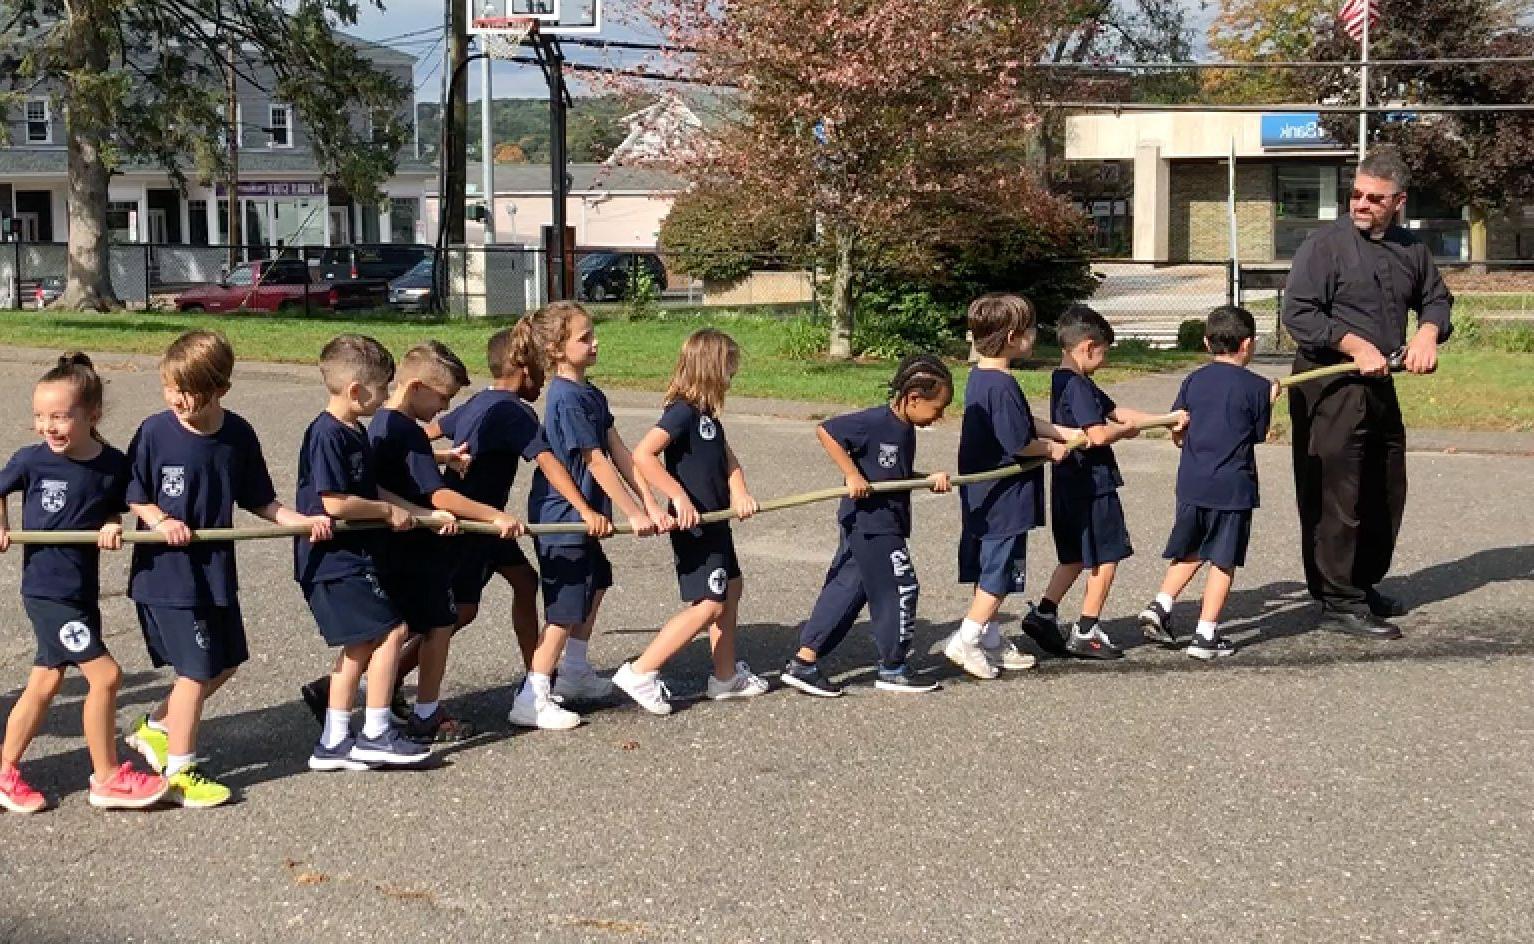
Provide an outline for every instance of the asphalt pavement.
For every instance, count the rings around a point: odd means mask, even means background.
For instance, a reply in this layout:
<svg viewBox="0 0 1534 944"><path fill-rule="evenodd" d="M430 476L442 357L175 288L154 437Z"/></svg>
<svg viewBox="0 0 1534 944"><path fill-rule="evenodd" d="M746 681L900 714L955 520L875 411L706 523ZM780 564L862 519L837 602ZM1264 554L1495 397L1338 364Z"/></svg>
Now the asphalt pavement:
<svg viewBox="0 0 1534 944"><path fill-rule="evenodd" d="M664 674L684 709L657 719L618 699L573 733L510 731L503 719L522 666L509 628L507 588L491 586L480 621L456 641L446 689L450 708L485 729L475 740L439 749L433 770L315 775L304 764L317 731L296 690L330 662L293 579L287 541L242 544L243 605L254 657L210 706L200 749L241 798L221 810L104 814L88 808L79 714L84 682L72 677L23 768L58 807L37 816L0 815L0 942L667 941L1528 941L1534 938L1534 762L1534 530L1534 459L1436 450L1409 455L1412 496L1389 590L1411 605L1401 642L1368 642L1310 631L1317 611L1302 592L1287 447L1260 449L1264 505L1228 611L1242 651L1214 666L1139 642L1132 618L1158 586L1178 454L1170 441L1145 438L1119 446L1127 516L1138 554L1123 567L1106 612L1108 632L1131 651L1113 665L1044 660L1037 669L985 683L961 677L932 651L958 622L968 597L955 580L956 498L918 495L913 548L921 581L918 661L945 689L923 697L876 692L871 684L872 643L859 627L826 665L852 692L840 700L809 699L775 683L837 541L831 503L767 515L735 527L746 583L741 653L775 688L752 702L702 702L707 644L696 641ZM624 538L610 546L617 573L591 651L603 671L635 655L679 604L667 541ZM724 421L756 494L768 497L836 484L807 419L780 416L772 404L733 404ZM298 438L325 398L313 370L242 364L226 404L256 425L282 496L292 496ZM165 694L170 676L150 669L125 588L126 553L104 568L107 641L124 666L123 723ZM107 355L107 437L122 445L142 418L162 406L152 359ZM33 657L32 636L19 600L20 553L0 557L0 710L9 710ZM30 443L29 398L41 356L0 349L0 454ZM656 395L613 393L620 430L632 443L659 414ZM952 467L959 427L955 417L918 437L920 468ZM1029 596L1041 590L1053 560L1046 535L1030 539Z"/></svg>

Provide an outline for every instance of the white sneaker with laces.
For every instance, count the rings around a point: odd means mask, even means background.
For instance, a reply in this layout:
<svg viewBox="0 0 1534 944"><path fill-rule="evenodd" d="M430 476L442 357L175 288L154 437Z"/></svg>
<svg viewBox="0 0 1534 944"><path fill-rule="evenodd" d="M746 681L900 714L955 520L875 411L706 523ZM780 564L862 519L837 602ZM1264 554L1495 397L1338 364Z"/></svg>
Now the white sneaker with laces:
<svg viewBox="0 0 1534 944"><path fill-rule="evenodd" d="M1000 671L988 661L985 652L979 644L966 642L958 631L950 636L944 648L944 654L949 660L969 674L980 679L995 679Z"/></svg>
<svg viewBox="0 0 1534 944"><path fill-rule="evenodd" d="M570 730L583 723L580 715L565 709L548 697L520 696L514 700L508 716L508 722L516 726L549 730Z"/></svg>
<svg viewBox="0 0 1534 944"><path fill-rule="evenodd" d="M712 675L708 679L706 697L712 700L725 700L758 696L767 693L770 684L764 679L752 673L746 662L740 660L736 665L736 672L730 680L722 682Z"/></svg>
<svg viewBox="0 0 1534 944"><path fill-rule="evenodd" d="M1018 649L1012 641L1003 637L998 646L991 648L981 647L988 662L995 668L1014 671L1026 670L1036 667L1037 661L1035 657Z"/></svg>
<svg viewBox="0 0 1534 944"><path fill-rule="evenodd" d="M658 672L642 673L634 670L631 663L625 662L614 675L612 684L624 692L641 707L650 713L661 716L668 715L672 712L672 707L668 701L670 694L664 683L660 681Z"/></svg>
<svg viewBox="0 0 1534 944"><path fill-rule="evenodd" d="M597 674L590 666L572 667L562 665L558 671L553 688L553 694L558 697L572 701L596 701L608 698L613 694L613 682Z"/></svg>

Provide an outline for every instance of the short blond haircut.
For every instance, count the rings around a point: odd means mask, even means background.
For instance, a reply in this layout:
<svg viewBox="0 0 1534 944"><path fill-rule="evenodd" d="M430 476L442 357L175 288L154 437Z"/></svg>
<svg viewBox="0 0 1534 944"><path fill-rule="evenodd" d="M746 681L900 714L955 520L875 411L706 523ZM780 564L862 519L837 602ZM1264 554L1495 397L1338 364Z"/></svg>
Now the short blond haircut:
<svg viewBox="0 0 1534 944"><path fill-rule="evenodd" d="M161 382L191 397L199 406L225 394L230 389L235 361L235 354L228 340L222 333L200 329L184 333L169 345L160 363Z"/></svg>
<svg viewBox="0 0 1534 944"><path fill-rule="evenodd" d="M666 405L683 400L703 413L716 414L722 411L731 376L739 367L740 353L738 344L728 335L716 329L706 328L694 332L684 342L663 401Z"/></svg>
<svg viewBox="0 0 1534 944"><path fill-rule="evenodd" d="M402 384L414 379L426 384L453 385L460 389L468 385L470 381L467 369L463 363L446 345L433 339L410 348L401 360L396 373L396 381Z"/></svg>
<svg viewBox="0 0 1534 944"><path fill-rule="evenodd" d="M1009 293L987 293L974 300L968 308L967 325L977 354L987 357L998 357L1005 348L1008 336L1024 337L1036 327L1036 313L1032 304L1024 297Z"/></svg>

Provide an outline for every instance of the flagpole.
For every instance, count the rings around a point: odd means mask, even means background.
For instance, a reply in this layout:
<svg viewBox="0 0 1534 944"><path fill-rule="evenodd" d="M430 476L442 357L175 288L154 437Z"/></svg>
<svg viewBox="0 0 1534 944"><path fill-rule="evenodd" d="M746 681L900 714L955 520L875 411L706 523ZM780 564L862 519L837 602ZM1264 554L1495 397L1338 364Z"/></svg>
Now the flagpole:
<svg viewBox="0 0 1534 944"><path fill-rule="evenodd" d="M1360 162L1365 158L1367 150L1369 90L1369 70L1368 66L1370 39L1370 24L1372 9L1372 0L1362 0L1363 11L1362 16L1362 31L1360 67L1360 100L1358 157Z"/></svg>

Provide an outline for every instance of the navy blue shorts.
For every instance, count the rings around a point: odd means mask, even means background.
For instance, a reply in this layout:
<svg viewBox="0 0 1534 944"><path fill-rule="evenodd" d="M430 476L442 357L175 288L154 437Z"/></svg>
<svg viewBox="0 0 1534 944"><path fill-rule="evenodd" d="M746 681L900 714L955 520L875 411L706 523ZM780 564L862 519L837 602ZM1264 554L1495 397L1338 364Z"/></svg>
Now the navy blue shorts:
<svg viewBox="0 0 1534 944"><path fill-rule="evenodd" d="M379 640L404 622L375 573L349 575L304 586L304 593L322 637L329 646L340 647Z"/></svg>
<svg viewBox="0 0 1534 944"><path fill-rule="evenodd" d="M726 597L729 581L742 576L733 540L732 530L725 522L685 532L673 531L670 535L681 599L689 604L704 601L723 602Z"/></svg>
<svg viewBox="0 0 1534 944"><path fill-rule="evenodd" d="M1087 499L1061 494L1056 489L1051 496L1051 528L1059 562L1063 564L1079 564L1090 568L1127 559L1133 552L1121 502L1116 492Z"/></svg>
<svg viewBox="0 0 1534 944"><path fill-rule="evenodd" d="M1244 566L1251 530L1252 510L1215 510L1178 502L1173 526L1163 556L1171 560L1202 560L1226 570Z"/></svg>
<svg viewBox="0 0 1534 944"><path fill-rule="evenodd" d="M958 555L958 577L960 584L973 584L979 589L998 598L1023 592L1026 569L1026 533L1002 537L980 538L966 532L961 534Z"/></svg>
<svg viewBox="0 0 1534 944"><path fill-rule="evenodd" d="M611 587L613 580L611 564L598 541L590 540L580 545L549 545L538 543L537 554L546 623L564 627L572 627L584 623L590 615L597 592Z"/></svg>
<svg viewBox="0 0 1534 944"><path fill-rule="evenodd" d="M426 563L415 570L392 568L381 577L383 590L411 634L423 635L435 629L455 627L457 620L456 607L453 591L454 571L450 565Z"/></svg>
<svg viewBox="0 0 1534 944"><path fill-rule="evenodd" d="M220 607L215 606L178 607L138 604L136 608L153 667L172 666L179 676L205 683L249 660L249 649L239 606Z"/></svg>
<svg viewBox="0 0 1534 944"><path fill-rule="evenodd" d="M455 540L462 542L452 585L455 603L477 605L481 602L484 589L496 572L519 567L532 567L518 541L494 537L493 535L463 535Z"/></svg>
<svg viewBox="0 0 1534 944"><path fill-rule="evenodd" d="M86 663L108 654L101 632L102 622L98 603L23 597L24 609L33 625L37 646L34 665L46 669Z"/></svg>

